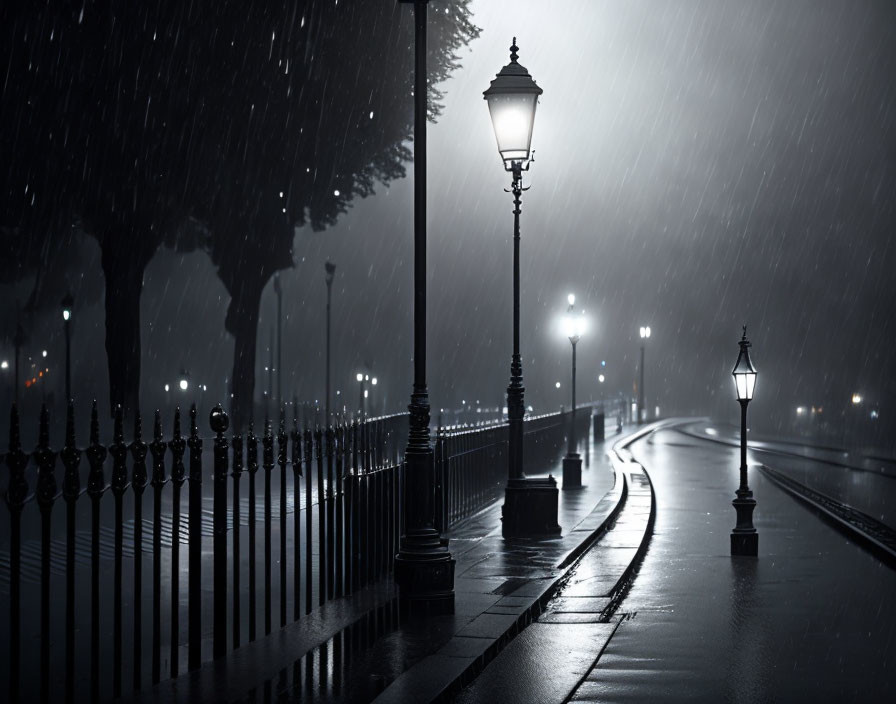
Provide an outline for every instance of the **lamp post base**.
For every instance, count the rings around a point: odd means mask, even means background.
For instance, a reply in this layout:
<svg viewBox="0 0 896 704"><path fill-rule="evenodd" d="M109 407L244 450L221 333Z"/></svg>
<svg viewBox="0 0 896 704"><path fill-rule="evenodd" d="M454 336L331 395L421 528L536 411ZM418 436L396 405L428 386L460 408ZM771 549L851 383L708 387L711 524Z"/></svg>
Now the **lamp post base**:
<svg viewBox="0 0 896 704"><path fill-rule="evenodd" d="M758 533L753 525L752 516L757 502L752 498L752 492L748 490L737 490L738 497L731 502L737 513L737 524L731 534L731 556L747 556L754 557L758 556Z"/></svg>
<svg viewBox="0 0 896 704"><path fill-rule="evenodd" d="M559 537L561 530L558 521L558 509L559 493L555 479L550 476L546 478L524 478L508 480L505 490L505 502L502 508L502 533L504 538L536 538Z"/></svg>
<svg viewBox="0 0 896 704"><path fill-rule="evenodd" d="M395 558L394 577L399 589L399 599L402 612L411 617L447 614L454 614L454 583L455 561L451 556L447 548L448 540L440 537L439 533L433 529L429 528L412 532L402 537L400 552Z"/></svg>
<svg viewBox="0 0 896 704"><path fill-rule="evenodd" d="M758 532L748 533L739 533L732 531L730 536L731 552L731 556L758 557Z"/></svg>
<svg viewBox="0 0 896 704"><path fill-rule="evenodd" d="M581 456L577 453L571 453L563 458L562 471L563 489L579 489L583 488L581 479L582 471L582 461Z"/></svg>

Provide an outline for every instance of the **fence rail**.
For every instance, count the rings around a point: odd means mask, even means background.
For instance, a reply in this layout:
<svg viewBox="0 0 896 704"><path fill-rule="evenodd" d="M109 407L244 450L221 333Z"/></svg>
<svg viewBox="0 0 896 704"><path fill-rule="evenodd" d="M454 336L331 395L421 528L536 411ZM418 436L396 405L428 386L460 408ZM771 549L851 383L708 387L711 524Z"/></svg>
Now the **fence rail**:
<svg viewBox="0 0 896 704"><path fill-rule="evenodd" d="M48 410L41 410L36 450L23 451L18 413L13 407L5 463L9 471L6 498L9 516L8 568L9 700L50 699L53 679L63 673L66 701L89 694L91 701L106 700L178 675L302 617L328 600L348 595L386 576L392 569L402 529L403 454L408 428L406 413L362 421L341 419L329 427L301 427L295 414L289 428L283 410L276 426L266 421L259 437L251 425L245 435L226 436L228 417L218 406L210 413L211 441L200 437L195 405L189 412L185 436L179 409L173 415L170 438L165 440L160 413L154 415L150 442L145 442L141 416L135 417L130 442L126 442L122 412L116 412L111 444L102 445L95 403L86 448L77 447L74 408L69 404L63 449L51 450ZM507 424L494 423L476 428L440 428L435 437L437 520L444 530L496 499L506 473ZM563 450L570 415L558 413L528 418L525 424L527 468L551 461ZM579 438L585 440L591 412L581 408L576 416ZM81 486L82 460L87 464L86 487ZM40 584L38 590L22 590L30 581ZM53 509L62 498L64 516Z"/></svg>

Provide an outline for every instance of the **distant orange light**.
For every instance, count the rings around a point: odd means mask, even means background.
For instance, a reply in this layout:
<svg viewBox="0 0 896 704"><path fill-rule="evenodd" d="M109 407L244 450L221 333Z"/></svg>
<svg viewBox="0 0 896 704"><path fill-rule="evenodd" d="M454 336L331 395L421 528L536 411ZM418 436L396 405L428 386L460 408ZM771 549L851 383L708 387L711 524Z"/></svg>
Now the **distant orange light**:
<svg viewBox="0 0 896 704"><path fill-rule="evenodd" d="M38 375L38 377L42 377L43 375L43 371L40 371Z"/></svg>
<svg viewBox="0 0 896 704"><path fill-rule="evenodd" d="M25 384L26 388L30 387L32 383L31 380L26 380Z"/></svg>

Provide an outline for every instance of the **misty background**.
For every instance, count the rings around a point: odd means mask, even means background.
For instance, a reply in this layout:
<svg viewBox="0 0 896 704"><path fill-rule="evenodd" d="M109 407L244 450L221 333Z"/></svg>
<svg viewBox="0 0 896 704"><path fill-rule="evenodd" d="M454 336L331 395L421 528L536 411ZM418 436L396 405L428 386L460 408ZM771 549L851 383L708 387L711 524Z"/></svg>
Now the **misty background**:
<svg viewBox="0 0 896 704"><path fill-rule="evenodd" d="M896 203L896 4L882 1L726 1L474 0L470 7L482 35L459 53L462 65L444 85L444 113L429 129L428 218L428 379L433 410L479 401L486 406L503 405L510 363L512 203L482 92L507 60L512 37L517 37L520 60L544 90L534 128L535 162L527 175L521 215L522 351L527 404L544 411L569 403L569 343L556 326L571 291L590 319L590 330L578 345L578 398L583 401L632 392L638 372L639 325L652 327L646 353L646 402L664 415L692 413L735 419L739 411L730 378L743 323L747 325L759 378L750 418L757 429L786 432L793 428L796 406L820 406L833 424L864 423L875 445L893 448L896 427L894 226ZM296 230L293 268L283 272L283 395L323 401L326 259L338 265L333 290L333 389L343 393L350 411L357 407L356 372L369 370L379 380L370 411L402 411L409 399L412 371L413 166L406 177L358 201L327 231ZM159 250L146 270L142 303L142 410L185 402L175 386L183 368L193 384L206 384L204 404L226 399L234 345L223 324L229 298L207 254ZM95 241L86 237L68 259L67 276L76 299L73 335L73 393L77 400L108 397L100 253ZM59 311L28 321L32 332L22 356L37 358L46 348L47 387L62 397L64 344ZM263 294L259 329L256 398L263 393L277 303L271 284ZM27 299L31 285L26 281L0 289L4 331L15 328L15 301ZM0 393L4 408L13 399L10 374ZM13 345L5 340L0 355L12 365ZM864 399L858 408L849 402L855 392Z"/></svg>

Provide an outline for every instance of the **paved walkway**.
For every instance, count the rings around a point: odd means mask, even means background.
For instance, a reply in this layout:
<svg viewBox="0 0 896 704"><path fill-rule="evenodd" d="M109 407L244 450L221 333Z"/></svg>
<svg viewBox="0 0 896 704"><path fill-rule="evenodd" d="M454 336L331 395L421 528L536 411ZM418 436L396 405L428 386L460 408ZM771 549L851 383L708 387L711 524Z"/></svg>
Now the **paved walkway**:
<svg viewBox="0 0 896 704"><path fill-rule="evenodd" d="M619 506L623 493L623 479L604 456L611 441L589 444L590 466L583 470L584 490L560 491L559 522L563 530L561 538L545 541L504 541L500 533L501 500L470 519L449 535L451 551L457 562L455 615L405 623L399 617L394 586L390 578L350 598L333 601L307 617L170 683L164 683L135 697L137 701L155 702L196 701L253 701L270 697L308 698L319 701L380 701L430 701L458 690L539 614L568 573L576 557L596 538ZM549 471L560 480L560 460Z"/></svg>

